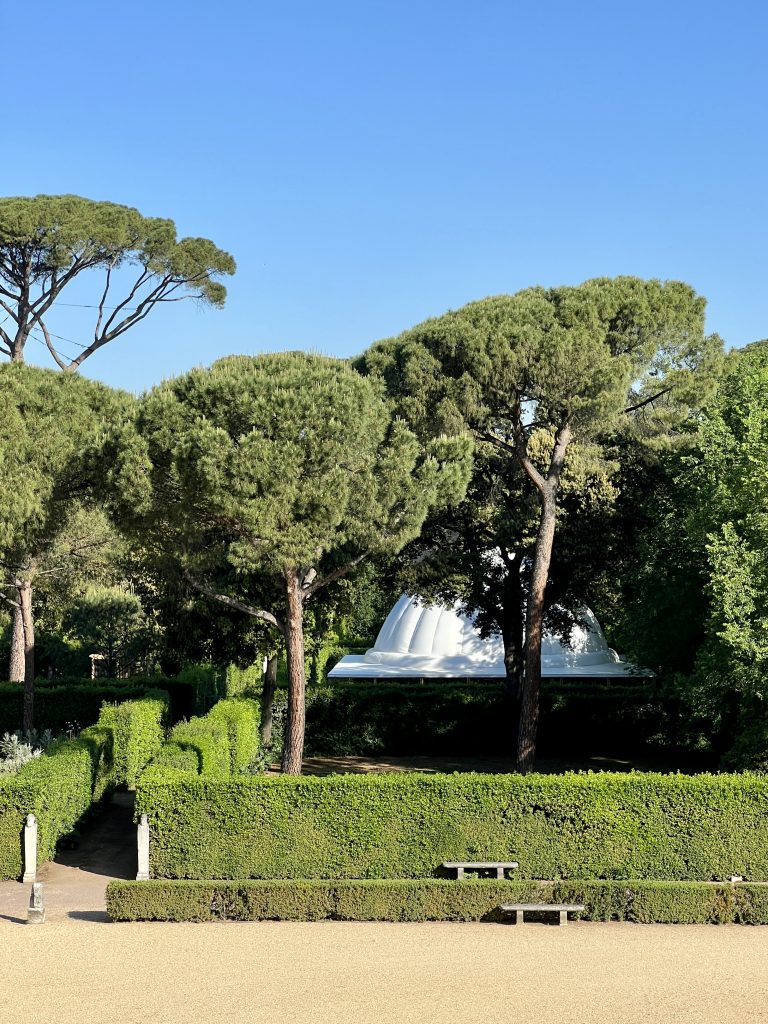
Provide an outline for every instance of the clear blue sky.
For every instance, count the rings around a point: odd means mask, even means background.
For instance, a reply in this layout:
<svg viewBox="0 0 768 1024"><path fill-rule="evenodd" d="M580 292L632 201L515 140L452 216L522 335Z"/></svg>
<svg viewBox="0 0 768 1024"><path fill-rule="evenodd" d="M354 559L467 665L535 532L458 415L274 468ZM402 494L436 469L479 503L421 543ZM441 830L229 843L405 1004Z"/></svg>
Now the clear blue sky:
<svg viewBox="0 0 768 1024"><path fill-rule="evenodd" d="M239 262L224 312L180 304L164 308L84 364L85 373L135 391L228 353L303 348L344 356L465 301L534 284L576 283L596 275L633 274L686 280L708 298L708 327L738 346L768 335L768 167L767 10L763 3L476 2L296 3L88 3L45 4L4 14L3 76L7 93L0 194L71 193L133 205L148 215L172 217L182 235L207 235ZM49 326L66 337L83 338L77 312L64 310ZM31 344L29 357L45 362L45 350Z"/></svg>

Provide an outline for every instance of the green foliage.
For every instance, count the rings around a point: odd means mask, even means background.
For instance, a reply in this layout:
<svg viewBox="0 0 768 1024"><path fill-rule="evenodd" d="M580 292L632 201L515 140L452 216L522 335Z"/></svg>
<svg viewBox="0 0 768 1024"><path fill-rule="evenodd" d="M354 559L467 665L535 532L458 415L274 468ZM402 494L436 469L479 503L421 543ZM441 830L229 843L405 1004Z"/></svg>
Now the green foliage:
<svg viewBox="0 0 768 1024"><path fill-rule="evenodd" d="M97 793L104 788L102 780L109 770L109 739L107 729L87 729L80 738L56 743L49 748L47 754L28 763L14 776L0 776L0 878L19 878L22 872L22 831L26 815L34 812L38 822L38 862L53 858L58 840L72 830L91 805L95 788Z"/></svg>
<svg viewBox="0 0 768 1024"><path fill-rule="evenodd" d="M230 756L230 773L234 775L247 769L257 756L259 748L260 706L255 701L241 698L231 698L217 703L210 711L208 717L212 722L223 721L227 728L227 740Z"/></svg>
<svg viewBox="0 0 768 1024"><path fill-rule="evenodd" d="M158 920L171 921L253 920L452 921L510 920L496 909L504 902L582 903L586 910L577 916L584 920L701 924L741 923L746 924L768 924L768 895L764 886L635 880L616 882L533 882L482 880L405 879L328 881L321 880L161 881L138 882L115 880L107 888L107 911L114 921Z"/></svg>
<svg viewBox="0 0 768 1024"><path fill-rule="evenodd" d="M56 681L52 684L45 680L36 682L36 716L41 726L50 729L54 734L75 731L97 722L103 703L110 704L140 700L150 691L157 689L165 691L170 699L169 719L172 723L191 713L194 695L192 685L175 679L135 677L123 680L78 680L74 682ZM0 732L13 731L21 727L22 718L23 688L18 684L0 684Z"/></svg>
<svg viewBox="0 0 768 1024"><path fill-rule="evenodd" d="M559 776L394 774L214 779L183 777L160 766L148 766L137 788L136 814L147 813L151 830L151 870L155 877L206 878L379 878L431 876L444 860L519 860L521 878L717 880L737 874L754 881L768 880L768 779L762 776L571 773Z"/></svg>
<svg viewBox="0 0 768 1024"><path fill-rule="evenodd" d="M223 779L246 771L257 757L259 745L260 708L256 702L245 698L233 698L219 701L206 716L194 718L176 725L168 737L168 741L158 753L154 764L214 779Z"/></svg>
<svg viewBox="0 0 768 1024"><path fill-rule="evenodd" d="M227 291L217 278L234 273L235 265L233 258L206 238L177 238L173 220L144 217L135 209L107 202L98 202L71 195L39 197L9 197L0 199L0 280L11 306L15 329L0 329L0 351L21 361L30 332L40 330L58 366L71 369L81 364L89 355L142 320L157 302L194 298L218 307L223 306ZM84 273L104 275L94 288L95 325L91 344L68 364L55 349L46 330L47 312L64 289L77 277ZM124 283L123 294L114 294L119 281Z"/></svg>
<svg viewBox="0 0 768 1024"><path fill-rule="evenodd" d="M343 755L510 754L512 749L508 726L514 715L514 704L501 681L469 682L442 680L433 682L336 681L307 691L307 754L339 757ZM571 684L545 680L542 688L540 750L542 754L582 753L626 754L646 748L650 743L677 745L681 739L676 721L677 702L667 697L655 684L646 680L628 684L578 682Z"/></svg>
<svg viewBox="0 0 768 1024"><path fill-rule="evenodd" d="M131 789L135 788L141 772L160 749L165 739L165 723L168 711L169 698L165 690L148 691L143 699L126 701L118 704L103 706L97 725L110 727L113 732L113 779L115 785L124 785Z"/></svg>

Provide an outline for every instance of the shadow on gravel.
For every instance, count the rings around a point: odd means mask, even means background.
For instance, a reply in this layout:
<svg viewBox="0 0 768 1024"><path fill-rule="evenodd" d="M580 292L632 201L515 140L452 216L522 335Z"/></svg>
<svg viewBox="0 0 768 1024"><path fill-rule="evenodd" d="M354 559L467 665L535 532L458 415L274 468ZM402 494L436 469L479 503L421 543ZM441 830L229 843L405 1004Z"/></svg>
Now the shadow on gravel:
<svg viewBox="0 0 768 1024"><path fill-rule="evenodd" d="M106 911L70 911L67 916L71 919L83 921L102 923L111 923L110 919Z"/></svg>

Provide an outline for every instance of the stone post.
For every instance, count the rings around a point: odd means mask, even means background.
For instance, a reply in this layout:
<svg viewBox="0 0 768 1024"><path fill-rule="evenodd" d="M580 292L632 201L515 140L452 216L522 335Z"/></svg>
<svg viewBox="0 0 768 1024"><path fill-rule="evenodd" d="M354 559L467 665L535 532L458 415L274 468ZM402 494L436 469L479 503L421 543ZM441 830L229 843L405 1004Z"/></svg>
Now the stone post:
<svg viewBox="0 0 768 1024"><path fill-rule="evenodd" d="M37 838L38 828L35 814L29 813L26 818L26 822L24 828L24 864L23 883L34 883L36 878L37 846Z"/></svg>
<svg viewBox="0 0 768 1024"><path fill-rule="evenodd" d="M45 922L45 912L43 902L43 887L42 883L33 883L30 898L27 921L31 924L38 924Z"/></svg>
<svg viewBox="0 0 768 1024"><path fill-rule="evenodd" d="M137 829L137 840L138 868L136 880L149 880L149 828L147 815L142 813Z"/></svg>

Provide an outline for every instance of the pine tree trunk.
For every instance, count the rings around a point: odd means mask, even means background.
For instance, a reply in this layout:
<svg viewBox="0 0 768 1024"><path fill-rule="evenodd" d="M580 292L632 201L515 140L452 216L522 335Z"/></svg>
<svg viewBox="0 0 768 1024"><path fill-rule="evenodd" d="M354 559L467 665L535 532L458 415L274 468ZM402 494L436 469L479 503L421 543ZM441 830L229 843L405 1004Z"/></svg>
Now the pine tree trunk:
<svg viewBox="0 0 768 1024"><path fill-rule="evenodd" d="M539 700L541 677L541 652L546 590L553 546L556 517L556 506L553 494L546 497L542 503L541 518L534 553L526 619L525 665L520 714L517 754L517 771L526 773L534 768L539 711Z"/></svg>
<svg viewBox="0 0 768 1024"><path fill-rule="evenodd" d="M13 610L9 678L9 682L23 683L25 675L24 642L24 627L19 599L13 605Z"/></svg>
<svg viewBox="0 0 768 1024"><path fill-rule="evenodd" d="M273 725L273 704L276 685L278 661L278 654L271 654L268 659L264 675L261 702L261 744L264 749L271 744Z"/></svg>
<svg viewBox="0 0 768 1024"><path fill-rule="evenodd" d="M287 610L285 627L288 683L288 706L281 771L286 774L300 775L302 770L305 724L305 682L303 616L303 601L298 574L292 569L285 569L284 574L284 584Z"/></svg>
<svg viewBox="0 0 768 1024"><path fill-rule="evenodd" d="M571 428L566 417L556 433L547 478L535 472L533 478L539 493L540 509L540 522L534 551L526 616L525 660L517 751L517 771L524 773L532 771L535 761L541 679L541 653L546 591L549 576L556 524L557 506L556 497L567 450L571 437ZM525 467L530 476L532 471Z"/></svg>
<svg viewBox="0 0 768 1024"><path fill-rule="evenodd" d="M24 732L31 732L34 724L34 691L35 669L35 644L34 625L32 609L32 587L30 582L25 581L19 588L19 596L24 633L24 687L23 728Z"/></svg>

